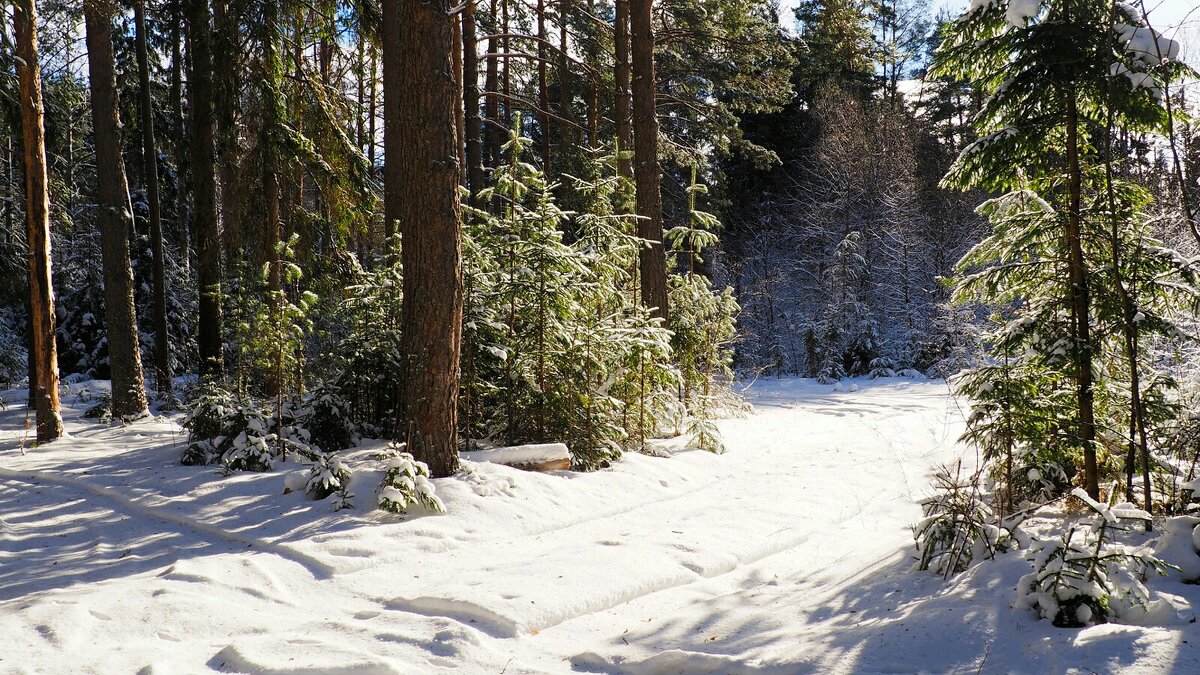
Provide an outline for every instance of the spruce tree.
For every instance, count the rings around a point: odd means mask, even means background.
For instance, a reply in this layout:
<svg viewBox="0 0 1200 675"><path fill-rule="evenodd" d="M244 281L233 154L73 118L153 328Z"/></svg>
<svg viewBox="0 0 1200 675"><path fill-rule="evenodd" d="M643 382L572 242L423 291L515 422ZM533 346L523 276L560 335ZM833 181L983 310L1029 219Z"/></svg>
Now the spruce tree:
<svg viewBox="0 0 1200 675"><path fill-rule="evenodd" d="M1137 200L1125 204L1133 210L1120 217L1115 210L1112 179L1103 169L1113 158L1098 151L1099 131L1150 132L1164 129L1170 117L1159 93L1161 80L1177 76L1181 67L1173 61L1179 46L1153 32L1128 8L1099 0L973 0L969 11L950 27L936 57L935 73L971 82L988 96L975 120L979 139L965 148L943 181L949 187L978 188L1004 193L982 208L993 224L994 232L960 262L959 299L977 299L1004 308L1003 321L989 338L995 359L1018 358L1017 364L1044 371L1036 389L1064 394L1061 374L1070 377L1071 410L1050 409L1049 431L1080 458L1083 486L1094 500L1099 494L1098 430L1106 416L1097 413L1097 382L1108 360L1103 350L1109 317L1099 299L1122 295L1116 277L1102 272L1129 247L1150 247L1137 223ZM988 396L998 383L977 371L964 380L967 394ZM995 425L996 419L976 414L969 425L968 438ZM1114 225L1135 239L1106 235Z"/></svg>

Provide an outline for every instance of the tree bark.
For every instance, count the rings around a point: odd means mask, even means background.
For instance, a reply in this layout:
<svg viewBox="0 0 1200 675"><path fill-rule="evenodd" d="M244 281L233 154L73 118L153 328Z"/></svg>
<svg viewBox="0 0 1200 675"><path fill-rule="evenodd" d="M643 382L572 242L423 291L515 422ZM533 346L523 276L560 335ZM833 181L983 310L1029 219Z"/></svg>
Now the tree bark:
<svg viewBox="0 0 1200 675"><path fill-rule="evenodd" d="M133 221L121 143L121 124L115 78L113 45L111 37L112 6L103 0L85 0L84 5L94 141L97 170L97 196L103 269L108 351L112 385L111 410L114 418L128 418L145 414L147 407L143 379L135 308L133 275L130 262L129 239Z"/></svg>
<svg viewBox="0 0 1200 675"><path fill-rule="evenodd" d="M381 33L382 49L383 110L384 174L384 230L385 238L384 249L389 255L395 253L393 238L401 215L399 194L402 184L402 144L399 126L401 97L405 93L400 90L401 71L404 65L401 61L403 50L403 41L412 37L402 38L401 10L400 5L403 0L382 0L382 29Z"/></svg>
<svg viewBox="0 0 1200 675"><path fill-rule="evenodd" d="M37 18L35 0L14 0L14 23L23 135L29 283L30 287L31 361L31 389L37 422L37 440L45 443L63 436L63 424L59 410L58 369L55 339L55 318L49 214L49 201L40 68L37 44Z"/></svg>
<svg viewBox="0 0 1200 675"><path fill-rule="evenodd" d="M536 10L537 32L537 95L538 107L537 116L540 133L539 151L541 162L541 169L548 176L550 172L550 126L547 69L547 33L545 19L545 0L537 0Z"/></svg>
<svg viewBox="0 0 1200 675"><path fill-rule="evenodd" d="M598 143L599 104L600 90L599 74L595 67L598 62L597 38L593 35L588 41L587 52L587 62L592 67L588 72L587 78L588 86L587 112L586 116L587 122L589 148L596 148ZM595 0L588 0L588 13L590 17L595 17Z"/></svg>
<svg viewBox="0 0 1200 675"><path fill-rule="evenodd" d="M177 231L181 263L186 270L190 267L191 248L190 223L188 204L189 162L183 105L183 73L185 69L181 45L184 39L182 8L177 8L173 11L172 22L172 51L170 97L173 122L172 130L176 171L176 203Z"/></svg>
<svg viewBox="0 0 1200 675"><path fill-rule="evenodd" d="M373 179L376 175L376 122L378 114L377 97L378 87L378 60L376 50L373 45L370 50L370 81L367 144L367 155L370 168L370 174Z"/></svg>
<svg viewBox="0 0 1200 675"><path fill-rule="evenodd" d="M655 108L656 82L654 59L654 39L652 23L652 0L633 0L630 9L631 42L633 83L632 98L634 135L634 167L639 237L645 240L639 258L642 304L650 309L653 315L667 321L668 315L665 252L663 241L663 219L660 188L661 177L658 160L658 125Z"/></svg>
<svg viewBox="0 0 1200 675"><path fill-rule="evenodd" d="M216 186L213 101L214 95L212 37L207 0L188 0L188 31L192 69L188 84L191 117L188 128L192 177L191 183L192 203L197 242L197 268L200 287L198 341L201 381L216 381L223 376L221 290L222 264Z"/></svg>
<svg viewBox="0 0 1200 675"><path fill-rule="evenodd" d="M461 22L455 18L452 27L452 49L451 56L455 87L455 137L457 141L457 147L460 185L464 187L468 186L466 149L463 140L466 134L466 115L464 107L465 82L464 77L464 47Z"/></svg>
<svg viewBox="0 0 1200 675"><path fill-rule="evenodd" d="M384 0L385 15L384 48L395 68L385 70L385 104L391 114L385 118L385 136L392 141L384 148L389 179L385 185L385 196L401 229L403 271L402 350L405 360L401 423L396 430L416 458L427 463L433 476L449 476L457 467L456 415L462 307L460 208L457 187L459 171L454 116L459 97L452 65L453 19L450 0Z"/></svg>
<svg viewBox="0 0 1200 675"><path fill-rule="evenodd" d="M237 276L236 265L245 260L239 254L252 234L237 215L237 169L239 158L237 119L239 80L239 20L234 3L229 0L213 0L212 64L215 90L216 146L217 173L220 190L220 211L222 242L227 268L232 276ZM278 12L276 1L264 5L264 12ZM268 25L264 27L268 32L277 30L276 26Z"/></svg>
<svg viewBox="0 0 1200 675"><path fill-rule="evenodd" d="M569 0L559 0L559 61L558 65L559 105L558 115L564 120L571 119L571 91L568 85L570 78L568 63L569 52L568 19L572 10ZM576 128L564 122L559 123L559 148L569 147L575 142Z"/></svg>
<svg viewBox="0 0 1200 675"><path fill-rule="evenodd" d="M630 87L631 80L630 61L630 36L629 32L630 14L630 0L616 0L614 33L615 47L615 90L614 111L619 152L633 153L632 102ZM632 154L618 158L618 171L621 176L633 177Z"/></svg>
<svg viewBox="0 0 1200 675"><path fill-rule="evenodd" d="M482 145L482 125L480 117L480 97L478 83L478 61L476 29L476 0L467 0L462 17L463 57L463 96L465 115L465 147L467 167L467 181L472 205L478 208L480 204L476 196L485 186Z"/></svg>
<svg viewBox="0 0 1200 675"><path fill-rule="evenodd" d="M147 196L149 204L149 222L153 261L152 301L155 339L154 362L156 388L161 393L169 397L172 389L170 361L170 350L166 303L164 249L161 215L161 202L157 164L157 151L154 129L148 58L148 50L145 19L145 0L136 0L135 5L135 21L140 94L140 105L143 152Z"/></svg>
<svg viewBox="0 0 1200 675"><path fill-rule="evenodd" d="M1069 206L1065 235L1068 254L1069 280L1071 287L1071 305L1075 336L1074 354L1081 443L1083 447L1085 491L1094 499L1099 499L1098 470L1095 445L1094 396L1092 365L1092 346L1090 332L1090 301L1087 273L1082 249L1081 226L1081 175L1078 142L1078 117L1074 90L1068 92L1066 127L1066 156L1068 167Z"/></svg>
<svg viewBox="0 0 1200 675"><path fill-rule="evenodd" d="M264 5L264 27L260 46L263 71L259 73L260 97L263 118L260 129L259 142L261 158L262 191L264 222L258 236L255 274L276 259L276 245L281 239L281 176L282 172L280 147L285 104L282 95L280 82L284 68L279 52L280 44L278 3L271 2ZM268 301L272 302L275 294L282 286L278 265L272 265L267 280ZM278 394L279 382L267 382L268 395Z"/></svg>
<svg viewBox="0 0 1200 675"><path fill-rule="evenodd" d="M499 129L499 98L494 95L499 89L499 59L496 55L499 48L499 40L495 36L497 32L497 24L498 0L490 0L490 14L492 19L487 48L487 59L484 91L488 94L484 100L484 111L483 132L486 160L489 166L494 167L498 165L501 141L501 135Z"/></svg>

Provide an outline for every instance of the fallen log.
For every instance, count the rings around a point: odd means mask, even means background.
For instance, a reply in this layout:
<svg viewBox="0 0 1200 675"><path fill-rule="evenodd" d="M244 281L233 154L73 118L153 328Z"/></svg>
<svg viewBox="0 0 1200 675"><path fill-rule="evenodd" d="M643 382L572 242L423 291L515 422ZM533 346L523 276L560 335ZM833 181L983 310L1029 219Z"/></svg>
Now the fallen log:
<svg viewBox="0 0 1200 675"><path fill-rule="evenodd" d="M570 469L572 460L569 450L564 443L549 443L493 448L484 450L461 452L460 457L469 461L501 464L522 470L542 472Z"/></svg>

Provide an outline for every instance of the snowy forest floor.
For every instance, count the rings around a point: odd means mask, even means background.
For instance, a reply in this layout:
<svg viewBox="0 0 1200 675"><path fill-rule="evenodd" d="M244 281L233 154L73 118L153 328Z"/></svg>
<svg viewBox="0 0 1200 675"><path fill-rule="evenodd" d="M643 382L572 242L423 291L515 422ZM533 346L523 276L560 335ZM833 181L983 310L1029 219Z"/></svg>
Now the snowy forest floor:
<svg viewBox="0 0 1200 675"><path fill-rule="evenodd" d="M1198 586L1173 585L1175 625L1152 627L1108 625L1079 630L1057 629L1012 606L1016 581L1030 566L1016 554L974 568L947 583L929 573L914 573L911 531L933 467L966 451L956 443L964 413L942 382L859 381L837 387L789 379L756 382L747 392L751 414L719 423L729 450L724 456L680 449L664 459L628 453L613 469L592 473L527 473L499 465L469 464L460 476L434 481L450 515L396 516L372 509L379 474L356 472L354 508L337 511L298 492L283 494L290 465L275 473L220 476L210 468L179 465L185 435L175 418L158 417L118 428L81 417L88 404L65 395L68 439L21 453L26 413L15 391L0 422L0 672L188 673L193 672L597 673L1076 672L1200 672L1193 607L1200 606ZM382 443L366 443L348 454L364 462Z"/></svg>

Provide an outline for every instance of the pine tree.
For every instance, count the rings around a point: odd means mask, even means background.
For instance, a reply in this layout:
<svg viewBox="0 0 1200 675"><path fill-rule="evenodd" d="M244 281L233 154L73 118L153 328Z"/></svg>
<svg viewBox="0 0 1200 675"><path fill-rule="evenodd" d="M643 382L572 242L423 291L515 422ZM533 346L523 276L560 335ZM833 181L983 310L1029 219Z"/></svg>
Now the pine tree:
<svg viewBox="0 0 1200 675"><path fill-rule="evenodd" d="M406 375L403 381L403 413L396 431L416 458L427 463L434 477L448 476L456 469L458 456L456 415L462 310L461 223L459 195L458 139L453 126L459 91L452 65L454 15L447 1L385 0L383 37L385 102L386 218L399 225L402 236L404 298L401 335Z"/></svg>
<svg viewBox="0 0 1200 675"><path fill-rule="evenodd" d="M84 5L92 102L93 129L97 165L97 198L102 245L108 354L112 380L112 415L117 418L130 418L145 414L147 409L140 353L129 246L133 217L121 149L121 124L115 79L112 34L112 7L104 0L88 0Z"/></svg>
<svg viewBox="0 0 1200 675"><path fill-rule="evenodd" d="M25 199L26 204L31 340L29 381L32 402L37 414L37 439L41 442L53 441L63 434L63 424L59 410L58 363L55 341L55 307L52 281L49 200L45 140L41 72L38 57L37 14L35 0L21 0L14 4L14 29L18 59L17 65L24 150Z"/></svg>
<svg viewBox="0 0 1200 675"><path fill-rule="evenodd" d="M1120 267L1121 248L1139 244L1136 202L1127 202L1126 216L1118 216L1114 197L1119 191L1104 168L1114 160L1096 151L1095 129L1149 131L1164 129L1170 115L1157 94L1159 80L1177 75L1181 66L1172 61L1179 45L1158 36L1128 9L1097 0L1057 0L1034 2L976 0L969 11L950 28L937 56L936 73L971 81L989 95L976 119L980 138L965 148L943 182L949 186L1006 192L983 207L993 224L995 232L959 263L965 276L956 294L1014 307L1012 318L993 335L992 343L1002 356L1028 349L1022 360L1072 378L1072 413L1053 420L1052 426L1081 457L1084 487L1093 499L1099 496L1098 424L1096 383L1108 358L1102 346L1110 315L1095 298L1122 297L1119 279L1101 272L1107 263ZM969 377L968 388L978 393L996 385ZM1047 378L1040 387L1062 386L1061 378ZM1111 232L1123 230L1135 234L1133 242Z"/></svg>

